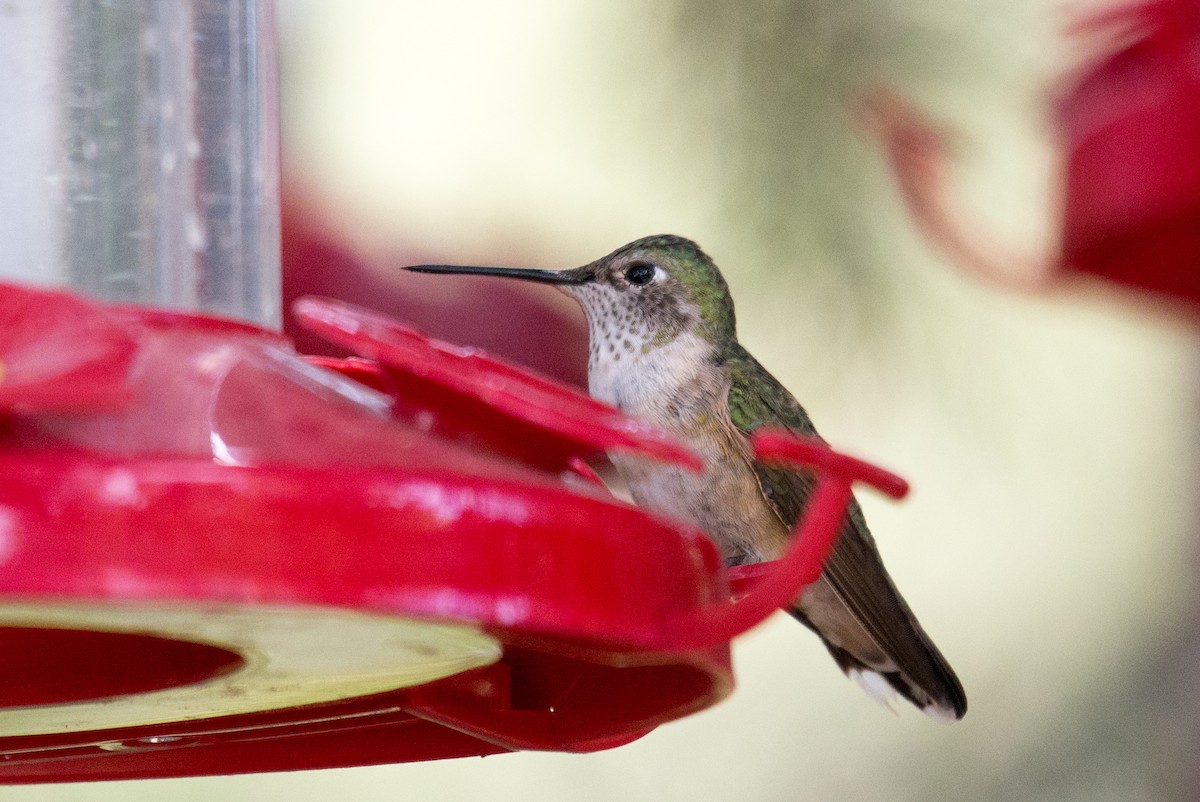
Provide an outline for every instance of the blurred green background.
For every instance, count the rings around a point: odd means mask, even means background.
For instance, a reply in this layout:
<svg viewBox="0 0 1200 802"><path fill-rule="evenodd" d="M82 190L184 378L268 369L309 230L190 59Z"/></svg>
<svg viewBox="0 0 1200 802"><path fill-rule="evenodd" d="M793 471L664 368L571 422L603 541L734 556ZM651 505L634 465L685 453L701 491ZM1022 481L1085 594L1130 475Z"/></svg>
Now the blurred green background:
<svg viewBox="0 0 1200 802"><path fill-rule="evenodd" d="M976 285L923 241L906 215L885 162L847 110L857 92L884 82L919 102L951 128L963 198L1007 246L1037 254L1054 249L1056 148L1046 109L1056 78L1079 53L1061 38L1064 9L1048 0L554 1L281 0L286 165L295 183L330 210L330 227L381 266L403 251L438 255L447 261L575 267L643 234L670 232L695 238L722 266L738 303L741 340L802 400L832 444L901 471L915 488L903 505L863 499L895 581L965 682L972 710L957 726L939 726L907 707L891 715L841 676L814 637L781 615L735 643L738 691L721 705L612 752L584 756L529 754L379 768L228 778L0 790L4 800L411 799L580 800L1188 800L1200 793L1200 617L1196 612L1197 352L1194 331L1153 307L1087 288L1035 299Z"/></svg>

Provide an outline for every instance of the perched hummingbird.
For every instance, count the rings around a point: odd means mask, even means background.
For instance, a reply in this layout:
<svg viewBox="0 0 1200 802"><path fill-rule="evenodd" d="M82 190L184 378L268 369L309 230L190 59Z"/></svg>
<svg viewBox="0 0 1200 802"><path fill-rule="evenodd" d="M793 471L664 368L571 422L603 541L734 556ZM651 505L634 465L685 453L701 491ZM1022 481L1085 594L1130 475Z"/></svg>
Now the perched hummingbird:
<svg viewBox="0 0 1200 802"><path fill-rule="evenodd" d="M759 426L782 426L807 437L817 435L811 420L792 395L737 342L733 301L718 267L693 241L664 234L637 240L594 262L575 269L553 271L515 268L420 265L407 268L416 272L500 276L555 285L582 305L589 328L589 389L593 396L671 432L701 455L706 471L698 474L677 466L616 454L609 455L639 506L691 522L716 539L729 566L775 559L786 550L792 529L805 508L815 480L807 474L762 464L754 459L747 438ZM788 612L819 635L841 669L885 705L897 692L936 719L955 720L966 714L966 696L954 672L923 630L887 574L856 500L851 501L844 530L825 565L822 576L795 600Z"/></svg>

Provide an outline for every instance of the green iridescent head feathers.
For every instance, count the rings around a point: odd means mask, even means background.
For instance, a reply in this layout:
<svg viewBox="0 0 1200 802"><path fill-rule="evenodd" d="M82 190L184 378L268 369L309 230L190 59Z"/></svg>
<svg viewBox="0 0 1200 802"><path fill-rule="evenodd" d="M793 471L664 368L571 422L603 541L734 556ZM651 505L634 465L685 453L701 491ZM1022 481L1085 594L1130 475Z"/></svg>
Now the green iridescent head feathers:
<svg viewBox="0 0 1200 802"><path fill-rule="evenodd" d="M724 278L712 259L694 241L674 235L654 235L630 242L592 265L599 269L619 270L624 266L640 262L645 262L659 267L667 274L660 293L674 296L674 305L664 298L654 298L653 286L646 289L647 303L674 306L680 302L689 303L698 310L699 317L698 326L703 336L715 343L735 339L736 322L733 302Z"/></svg>

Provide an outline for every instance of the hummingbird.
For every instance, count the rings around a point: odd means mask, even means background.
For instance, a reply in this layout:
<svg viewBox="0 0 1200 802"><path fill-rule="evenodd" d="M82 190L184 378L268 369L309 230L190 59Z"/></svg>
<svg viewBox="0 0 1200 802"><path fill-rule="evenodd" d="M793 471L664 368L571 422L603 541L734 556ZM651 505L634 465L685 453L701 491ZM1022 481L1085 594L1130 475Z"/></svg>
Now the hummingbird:
<svg viewBox="0 0 1200 802"><path fill-rule="evenodd" d="M729 566L777 559L786 551L794 525L803 514L816 480L808 473L762 464L754 459L748 440L758 426L784 427L802 436L818 436L809 416L788 390L737 342L734 306L726 281L713 260L692 241L672 234L640 238L583 267L562 270L417 264L406 269L414 272L492 276L551 284L577 301L586 315L589 335L588 383L590 395L656 425L692 447L704 463L704 472L614 453L609 456L638 506L694 524L714 538ZM843 529L816 582L804 589L787 611L819 636L841 670L874 698L888 706L897 693L937 720L961 719L967 708L965 693L953 670L922 628L887 573L857 501L851 499Z"/></svg>

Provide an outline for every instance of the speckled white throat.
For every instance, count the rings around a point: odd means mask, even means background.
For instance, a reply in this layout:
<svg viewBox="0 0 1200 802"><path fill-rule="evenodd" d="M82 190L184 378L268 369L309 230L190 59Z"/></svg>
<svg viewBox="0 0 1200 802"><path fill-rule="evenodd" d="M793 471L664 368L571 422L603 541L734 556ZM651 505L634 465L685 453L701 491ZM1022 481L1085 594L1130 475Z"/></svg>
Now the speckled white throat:
<svg viewBox="0 0 1200 802"><path fill-rule="evenodd" d="M678 422L679 404L685 397L696 394L698 374L711 364L713 345L688 329L666 336L628 296L609 286L592 284L561 288L581 303L587 317L589 334L589 391L593 397L663 426Z"/></svg>

